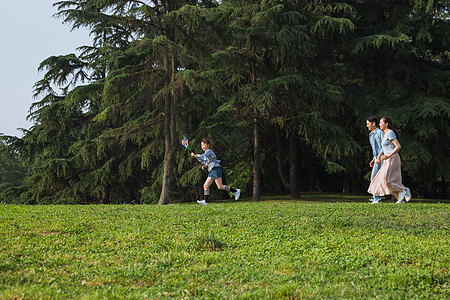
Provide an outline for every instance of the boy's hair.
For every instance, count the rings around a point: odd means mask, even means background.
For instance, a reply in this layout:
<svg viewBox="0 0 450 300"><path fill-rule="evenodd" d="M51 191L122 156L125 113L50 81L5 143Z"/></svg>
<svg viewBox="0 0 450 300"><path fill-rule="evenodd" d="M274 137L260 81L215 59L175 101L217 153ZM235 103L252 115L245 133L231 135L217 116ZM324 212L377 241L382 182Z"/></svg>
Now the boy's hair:
<svg viewBox="0 0 450 300"><path fill-rule="evenodd" d="M203 138L201 142L204 143L208 144L211 148L212 145L211 140L206 138Z"/></svg>
<svg viewBox="0 0 450 300"><path fill-rule="evenodd" d="M373 115L371 116L369 116L365 119L368 121L372 123L373 122L375 122L376 125L378 122L378 117Z"/></svg>

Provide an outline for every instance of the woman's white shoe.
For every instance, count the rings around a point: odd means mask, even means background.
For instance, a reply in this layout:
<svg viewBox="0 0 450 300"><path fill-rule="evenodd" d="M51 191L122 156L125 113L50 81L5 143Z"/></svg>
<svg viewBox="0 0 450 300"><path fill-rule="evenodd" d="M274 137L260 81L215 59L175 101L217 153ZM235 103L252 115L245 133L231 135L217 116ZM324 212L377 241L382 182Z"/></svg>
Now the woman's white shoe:
<svg viewBox="0 0 450 300"><path fill-rule="evenodd" d="M411 192L409 188L407 188L406 191L405 199L406 201L410 201L412 197Z"/></svg>

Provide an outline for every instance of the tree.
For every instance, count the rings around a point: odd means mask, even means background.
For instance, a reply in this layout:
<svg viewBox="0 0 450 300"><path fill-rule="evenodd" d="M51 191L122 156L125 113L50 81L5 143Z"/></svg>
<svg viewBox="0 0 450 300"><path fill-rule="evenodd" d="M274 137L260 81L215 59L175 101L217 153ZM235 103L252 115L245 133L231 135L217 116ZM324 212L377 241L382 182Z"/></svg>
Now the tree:
<svg viewBox="0 0 450 300"><path fill-rule="evenodd" d="M17 153L11 152L8 151L8 147L5 145L5 141L0 141L0 197L2 202L13 203L19 203L18 199L20 195L24 188L23 180L26 174L26 169L21 164L17 156Z"/></svg>
<svg viewBox="0 0 450 300"><path fill-rule="evenodd" d="M106 3L102 1L80 1L74 2L64 1L58 3L62 15L66 16L66 22L74 22L74 27L83 26L90 26L97 40L101 40L110 47L116 48L109 56L103 56L108 62L104 89L99 113L95 120L107 124L112 128L98 137L97 141L107 140L110 146L121 144L129 148L136 142L140 145L146 142L157 149L146 147L143 151L135 150L141 153L141 166L148 166L148 153L158 154L159 145L150 139L164 138L162 185L158 204L167 204L170 199L169 195L173 181L173 174L175 154L178 143L179 112L178 107L186 97L183 74L187 72L192 65L194 55L190 54L186 45L191 52L196 47L195 40L189 34L200 27L194 23L199 20L199 12L193 5L198 3L190 1L113 1ZM214 2L204 1L202 5L210 5ZM152 130L144 133L151 123ZM76 9L65 9L74 5ZM113 26L110 31L106 26Z"/></svg>

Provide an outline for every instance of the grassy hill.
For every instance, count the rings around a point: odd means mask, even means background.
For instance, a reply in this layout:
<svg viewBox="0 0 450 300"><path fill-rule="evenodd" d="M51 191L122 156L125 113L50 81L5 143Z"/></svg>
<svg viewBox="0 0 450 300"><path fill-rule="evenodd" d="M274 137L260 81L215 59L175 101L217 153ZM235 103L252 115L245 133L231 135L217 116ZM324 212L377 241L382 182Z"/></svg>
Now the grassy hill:
<svg viewBox="0 0 450 300"><path fill-rule="evenodd" d="M263 202L239 201L215 203L210 205L182 204L163 206L131 205L61 206L24 206L0 205L0 299L54 298L59 299L190 299L343 299L381 298L398 299L442 299L450 297L449 271L450 226L450 207L448 203L426 203L439 201L424 201L401 205L390 203L375 205L356 201L366 201L366 196L308 194L298 201L291 201L285 197L266 197Z"/></svg>

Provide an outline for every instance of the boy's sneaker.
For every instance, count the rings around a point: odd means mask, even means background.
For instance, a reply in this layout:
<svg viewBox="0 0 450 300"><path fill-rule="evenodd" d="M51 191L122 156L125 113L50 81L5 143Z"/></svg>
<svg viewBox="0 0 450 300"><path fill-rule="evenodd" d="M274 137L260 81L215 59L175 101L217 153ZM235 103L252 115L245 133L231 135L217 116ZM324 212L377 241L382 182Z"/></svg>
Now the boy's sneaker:
<svg viewBox="0 0 450 300"><path fill-rule="evenodd" d="M369 204L381 204L381 200L375 200L375 199Z"/></svg>
<svg viewBox="0 0 450 300"><path fill-rule="evenodd" d="M374 196L374 201L381 202L381 196Z"/></svg>
<svg viewBox="0 0 450 300"><path fill-rule="evenodd" d="M407 188L406 191L405 199L406 201L410 201L412 197L411 192L409 188Z"/></svg>
<svg viewBox="0 0 450 300"><path fill-rule="evenodd" d="M237 189L235 193L233 193L235 197L235 200L238 200L240 197L241 190L239 189Z"/></svg>
<svg viewBox="0 0 450 300"><path fill-rule="evenodd" d="M197 200L197 203L201 205L208 205L208 203L204 200Z"/></svg>
<svg viewBox="0 0 450 300"><path fill-rule="evenodd" d="M400 200L400 199L395 203L398 204L405 204L406 203L405 200Z"/></svg>
<svg viewBox="0 0 450 300"><path fill-rule="evenodd" d="M401 192L398 194L398 199L397 203L399 203L399 202L404 200L407 193L407 190L405 190Z"/></svg>

